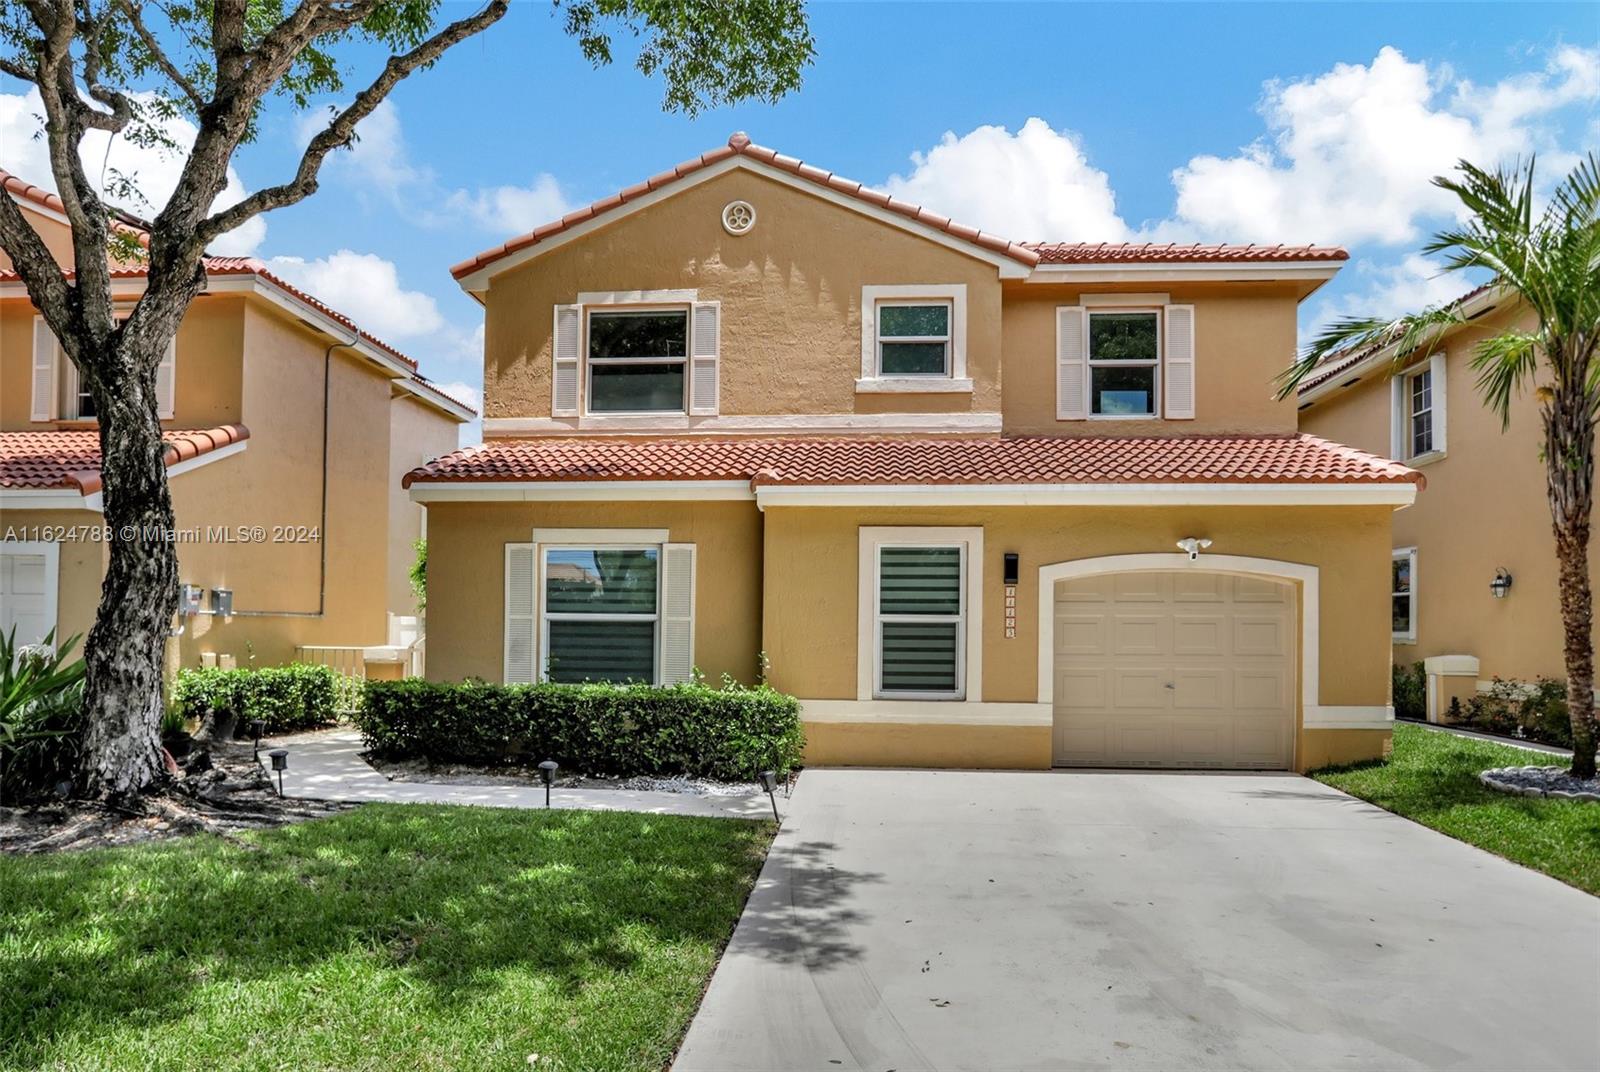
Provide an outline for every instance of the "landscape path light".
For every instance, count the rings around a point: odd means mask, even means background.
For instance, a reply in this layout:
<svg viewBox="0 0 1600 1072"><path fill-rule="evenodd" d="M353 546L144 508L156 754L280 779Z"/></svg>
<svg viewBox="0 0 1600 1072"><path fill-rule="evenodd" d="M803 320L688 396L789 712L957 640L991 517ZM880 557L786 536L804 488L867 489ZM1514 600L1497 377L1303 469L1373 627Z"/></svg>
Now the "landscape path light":
<svg viewBox="0 0 1600 1072"><path fill-rule="evenodd" d="M284 796L283 785L283 773L286 769L289 754L287 749L280 748L269 751L269 756L271 760L272 770L277 773L278 783L278 791L280 798Z"/></svg>
<svg viewBox="0 0 1600 1072"><path fill-rule="evenodd" d="M549 809L551 802L551 790L559 764L552 760L547 759L538 764L541 779L545 788L546 797L545 806Z"/></svg>
<svg viewBox="0 0 1600 1072"><path fill-rule="evenodd" d="M254 740L254 758L259 761L261 739L264 735L266 724L265 719L253 719L248 724L248 731Z"/></svg>
<svg viewBox="0 0 1600 1072"><path fill-rule="evenodd" d="M758 774L759 782L763 791L769 796L775 820L781 822L775 798L775 791L777 783L777 773L773 770L764 770Z"/></svg>

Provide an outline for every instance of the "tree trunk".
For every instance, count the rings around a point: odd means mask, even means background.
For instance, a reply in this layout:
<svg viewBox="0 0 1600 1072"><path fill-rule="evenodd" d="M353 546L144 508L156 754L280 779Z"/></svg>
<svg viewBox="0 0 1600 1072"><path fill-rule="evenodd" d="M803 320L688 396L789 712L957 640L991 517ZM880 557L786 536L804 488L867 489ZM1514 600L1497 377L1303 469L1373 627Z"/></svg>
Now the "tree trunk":
<svg viewBox="0 0 1600 1072"><path fill-rule="evenodd" d="M1591 779L1595 774L1594 664L1592 634L1592 597L1588 557L1593 499L1594 457L1594 425L1586 390L1587 368L1580 368L1570 383L1559 383L1543 409L1548 490L1559 569L1559 599L1563 627L1567 696L1573 741L1572 775Z"/></svg>
<svg viewBox="0 0 1600 1072"><path fill-rule="evenodd" d="M177 608L177 560L173 539L174 515L166 478L161 431L156 409L154 364L121 351L98 361L79 362L96 370L90 386L99 412L104 508L110 555L98 613L85 645L87 688L83 772L90 793L118 798L142 790L166 775L159 736L163 706L162 667L170 623Z"/></svg>

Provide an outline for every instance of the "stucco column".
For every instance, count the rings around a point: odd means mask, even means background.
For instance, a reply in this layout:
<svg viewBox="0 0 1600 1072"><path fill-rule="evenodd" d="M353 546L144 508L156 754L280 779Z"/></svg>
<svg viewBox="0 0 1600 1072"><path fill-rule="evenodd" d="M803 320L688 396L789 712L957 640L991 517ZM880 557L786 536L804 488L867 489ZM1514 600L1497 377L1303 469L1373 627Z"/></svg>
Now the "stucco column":
<svg viewBox="0 0 1600 1072"><path fill-rule="evenodd" d="M1475 695L1480 663L1478 658L1470 655L1444 655L1425 658L1424 663L1426 682L1426 719L1431 723L1450 722L1449 713L1452 700L1458 700L1462 708Z"/></svg>

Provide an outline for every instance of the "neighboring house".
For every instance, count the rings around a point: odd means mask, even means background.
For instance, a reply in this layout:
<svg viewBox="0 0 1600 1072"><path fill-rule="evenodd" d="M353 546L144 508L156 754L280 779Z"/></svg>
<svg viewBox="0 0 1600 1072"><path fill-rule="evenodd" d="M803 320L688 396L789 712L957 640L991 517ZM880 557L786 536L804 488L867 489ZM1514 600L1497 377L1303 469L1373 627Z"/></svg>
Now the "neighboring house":
<svg viewBox="0 0 1600 1072"><path fill-rule="evenodd" d="M361 669L361 649L391 644L390 616L416 615L406 576L425 516L399 489L398 475L452 449L472 411L425 381L411 361L320 302L276 277L253 259L207 257L207 287L192 304L158 374L159 405L176 516L180 581L197 595L168 656L182 667L211 661L270 664L299 656ZM0 559L0 629L17 628L19 641L88 632L98 603L104 563L98 440L92 404L8 260L0 253ZM70 230L57 197L0 172L6 190L67 268L71 264ZM131 303L144 285L136 264L115 269L114 295ZM372 652L389 674L409 652Z"/></svg>
<svg viewBox="0 0 1600 1072"><path fill-rule="evenodd" d="M735 136L722 147L456 266L458 283L486 307L485 442L416 470L406 484L430 512L429 677L527 680L753 678L764 656L773 686L802 698L811 764L1305 768L1381 755L1389 744L1388 556L1391 512L1413 501L1419 477L1407 468L1297 433L1294 402L1274 400L1271 381L1295 351L1297 304L1336 272L1346 253L1325 248L1016 244L951 222Z"/></svg>
<svg viewBox="0 0 1600 1072"><path fill-rule="evenodd" d="M1428 718L1438 720L1454 698L1464 701L1497 677L1528 682L1540 676L1565 679L1557 567L1542 454L1542 425L1531 389L1513 399L1509 428L1483 403L1471 363L1478 342L1513 326L1532 328L1533 316L1518 299L1486 285L1458 300L1466 322L1447 331L1427 359L1418 355L1393 375L1393 346L1336 354L1304 381L1299 392L1301 429L1404 462L1426 473L1428 489L1415 507L1394 515L1391 633L1396 664L1425 663L1428 673Z"/></svg>

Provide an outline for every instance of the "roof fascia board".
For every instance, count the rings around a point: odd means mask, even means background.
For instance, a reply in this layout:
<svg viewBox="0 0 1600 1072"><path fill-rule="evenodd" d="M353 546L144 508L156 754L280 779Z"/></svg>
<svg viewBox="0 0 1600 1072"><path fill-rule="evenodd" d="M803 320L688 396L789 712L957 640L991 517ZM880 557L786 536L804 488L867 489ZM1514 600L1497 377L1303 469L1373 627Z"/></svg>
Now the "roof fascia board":
<svg viewBox="0 0 1600 1072"><path fill-rule="evenodd" d="M730 480L636 481L451 481L414 483L409 489L410 500L417 503L440 502L665 501L752 501L756 498L747 479Z"/></svg>
<svg viewBox="0 0 1600 1072"><path fill-rule="evenodd" d="M1275 505L1279 506L1388 505L1398 508L1413 504L1417 492L1415 483L1329 483L1263 484L1259 483L1157 484L1119 483L972 485L805 485L761 486L756 489L757 503L764 509L770 506L1169 506Z"/></svg>
<svg viewBox="0 0 1600 1072"><path fill-rule="evenodd" d="M1012 258L853 197L738 153L671 181L647 193L602 212L555 235L500 258L457 280L462 289L472 295L487 289L492 278L671 197L737 169L745 170L924 238L997 267L1001 278L1025 279L1031 269Z"/></svg>
<svg viewBox="0 0 1600 1072"><path fill-rule="evenodd" d="M8 510L67 510L80 509L99 512L103 509L102 493L97 491L86 495L76 488L49 488L45 489L0 489L0 506Z"/></svg>
<svg viewBox="0 0 1600 1072"><path fill-rule="evenodd" d="M249 446L249 440L239 440L234 442L173 464L167 467L168 480L242 452Z"/></svg>
<svg viewBox="0 0 1600 1072"><path fill-rule="evenodd" d="M1341 390L1351 376L1363 377L1377 367L1391 365L1397 353L1398 343L1391 343L1322 382L1298 394L1299 405L1305 407ZM1504 288L1494 287L1463 303L1460 311L1464 322L1447 326L1432 335L1422 346L1432 346L1467 325L1471 320L1496 304L1505 296Z"/></svg>
<svg viewBox="0 0 1600 1072"><path fill-rule="evenodd" d="M205 293L243 293L257 295L300 317L317 325L326 333L338 339L346 339L355 334L354 341L345 343L340 347L354 350L388 370L397 378L409 379L415 369L372 344L353 329L337 321L312 305L254 273L239 273L209 277Z"/></svg>
<svg viewBox="0 0 1600 1072"><path fill-rule="evenodd" d="M448 395L420 384L409 378L394 380L396 387L415 398L419 403L427 405L463 423L471 421L478 415L472 410Z"/></svg>
<svg viewBox="0 0 1600 1072"><path fill-rule="evenodd" d="M1344 262L1300 261L1259 262L1239 261L1217 262L1133 262L1039 265L1027 273L1026 282L1034 284L1148 282L1154 279L1178 281L1300 280L1327 281L1335 276Z"/></svg>

